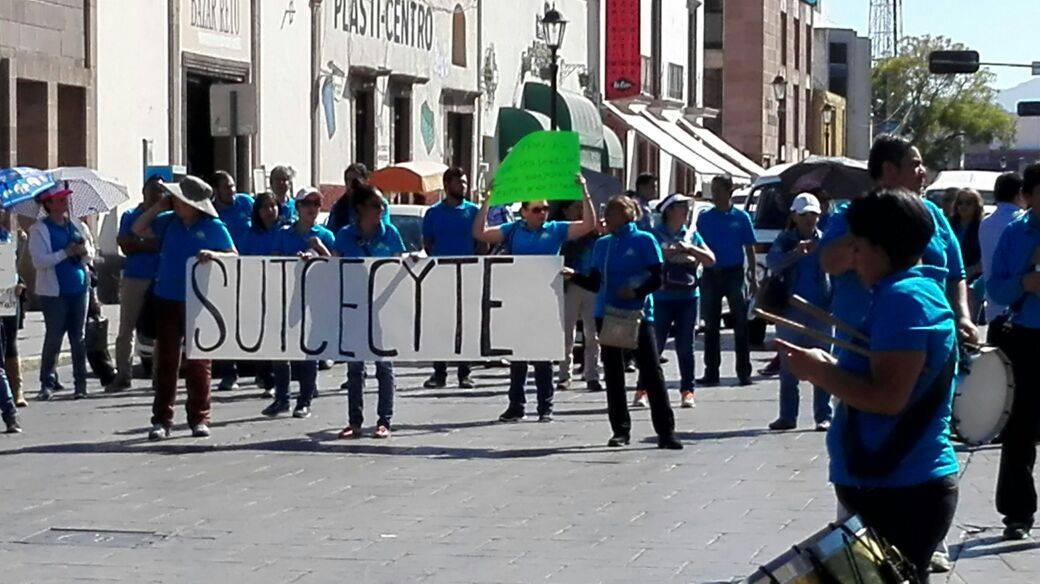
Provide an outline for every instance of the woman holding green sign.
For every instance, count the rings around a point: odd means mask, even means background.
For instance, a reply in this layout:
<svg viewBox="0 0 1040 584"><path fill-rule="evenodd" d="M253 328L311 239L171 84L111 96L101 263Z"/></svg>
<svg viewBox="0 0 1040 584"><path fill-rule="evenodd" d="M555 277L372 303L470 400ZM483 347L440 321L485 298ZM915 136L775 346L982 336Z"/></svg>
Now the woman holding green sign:
<svg viewBox="0 0 1040 584"><path fill-rule="evenodd" d="M548 221L549 205L547 200L534 200L522 202L521 209L522 219L496 227L487 227L489 200L485 200L474 222L473 238L491 245L503 245L506 253L512 255L559 255L564 242L580 238L593 231L597 224L596 214L583 177L579 174L576 179L583 192L583 212L581 221ZM498 419L503 422L517 422L525 419L525 387L529 363L513 361L511 365L509 397L509 407ZM553 370L551 362L533 362L538 400L539 422L552 422L553 394Z"/></svg>

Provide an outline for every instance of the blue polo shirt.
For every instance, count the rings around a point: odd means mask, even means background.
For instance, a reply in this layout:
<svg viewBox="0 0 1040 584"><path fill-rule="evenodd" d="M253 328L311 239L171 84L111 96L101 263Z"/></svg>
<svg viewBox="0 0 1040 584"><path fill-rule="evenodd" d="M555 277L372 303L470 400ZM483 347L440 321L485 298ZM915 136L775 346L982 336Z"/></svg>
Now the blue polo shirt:
<svg viewBox="0 0 1040 584"><path fill-rule="evenodd" d="M354 223L342 228L335 237L334 249L343 257L391 257L400 255L405 252L405 246L398 230L394 225L381 222L378 231L370 238L364 239L358 226Z"/></svg>
<svg viewBox="0 0 1040 584"><path fill-rule="evenodd" d="M1014 220L1005 228L993 253L991 273L986 283L988 293L996 302L1010 307L1025 295L1025 299L1018 311L1013 314L1012 321L1017 325L1033 329L1040 329L1040 295L1026 293L1021 282L1023 276L1036 270L1033 257L1040 244L1040 221L1034 212L1030 212Z"/></svg>
<svg viewBox="0 0 1040 584"><path fill-rule="evenodd" d="M294 199L290 198L284 203L279 205L279 224L287 226L293 224L298 218L298 213L296 207L296 203Z"/></svg>
<svg viewBox="0 0 1040 584"><path fill-rule="evenodd" d="M317 237L330 251L335 243L335 237L326 227L316 224L303 234L299 232L294 224L279 230L276 236L272 253L276 255L295 255L302 252L311 250L309 242L311 237Z"/></svg>
<svg viewBox="0 0 1040 584"><path fill-rule="evenodd" d="M651 233L662 248L667 245L679 242L686 242L702 247L706 244L700 234L694 231L691 235L686 225L677 232L673 232L663 223L652 229ZM700 297L699 285L688 289L676 289L670 290L663 288L653 294L654 300L693 300Z"/></svg>
<svg viewBox="0 0 1040 584"><path fill-rule="evenodd" d="M442 200L429 208L423 218L422 230L423 238L432 240L431 256L465 256L474 255L476 242L472 236L472 227L480 207L469 201L463 199L459 205L451 205Z"/></svg>
<svg viewBox="0 0 1040 584"><path fill-rule="evenodd" d="M141 252L127 255L123 267L122 273L124 277L153 280L157 274L159 263L159 252ZM146 210L139 208L124 212L121 217L118 237L133 236L132 225ZM166 211L156 215L151 224L151 229L157 238L161 240L165 230L174 216L173 211Z"/></svg>
<svg viewBox="0 0 1040 584"><path fill-rule="evenodd" d="M82 257L68 257L54 266L61 296L74 296L86 293L88 277L85 263ZM74 225L68 221L62 225L55 224L49 217L41 220L47 228L50 238L51 249L55 251L62 250L72 243L84 241L84 237Z"/></svg>
<svg viewBox="0 0 1040 584"><path fill-rule="evenodd" d="M640 298L630 299L619 298L616 293L620 288L635 288L643 284L649 276L649 267L663 265L661 249L654 237L631 222L596 241L591 262L592 269L598 270L602 276L600 289L597 295L594 316L601 319L605 314L607 306L627 310L643 308L645 321L653 321L653 295L648 295L645 300Z"/></svg>
<svg viewBox="0 0 1040 584"><path fill-rule="evenodd" d="M174 217L165 231L161 248L157 279L154 291L157 296L164 299L184 302L186 295L186 265L188 260L203 250L222 251L232 249L234 245L229 231L222 221L204 214L191 227L186 227L180 219Z"/></svg>
<svg viewBox="0 0 1040 584"><path fill-rule="evenodd" d="M908 405L919 401L943 369L951 353L957 350L957 334L955 322L945 294L946 270L938 267L919 266L888 276L873 287L871 303L861 330L870 336L870 351L923 351L926 356L923 372L913 390ZM854 476L848 471L843 441L848 410L843 406L839 407L827 437L827 445L830 456L830 481L836 485L872 488L887 488L913 486L959 472L957 459L949 439L949 424L955 383L951 381L947 397L928 422L923 436L891 474L881 478L862 478ZM869 451L877 450L894 427L899 416L860 413L859 441ZM870 375L870 366L867 357L841 350L837 359L840 367L857 375Z"/></svg>
<svg viewBox="0 0 1040 584"><path fill-rule="evenodd" d="M267 256L274 255L279 232L283 228L277 225L270 229L257 229L252 227L243 234L236 246L240 255L259 256Z"/></svg>
<svg viewBox="0 0 1040 584"><path fill-rule="evenodd" d="M531 230L523 219L500 226L509 254L514 255L559 255L563 244L567 239L569 223L558 221L547 221L537 230Z"/></svg>
<svg viewBox="0 0 1040 584"><path fill-rule="evenodd" d="M241 193L235 194L231 205L224 208L218 208L218 216L225 224L234 241L237 243L251 226L254 200L251 196Z"/></svg>
<svg viewBox="0 0 1040 584"><path fill-rule="evenodd" d="M714 268L730 268L744 265L745 257L744 246L756 244L755 235L750 215L735 206L724 212L713 208L703 212L697 217L697 230L707 245L715 255L716 261Z"/></svg>

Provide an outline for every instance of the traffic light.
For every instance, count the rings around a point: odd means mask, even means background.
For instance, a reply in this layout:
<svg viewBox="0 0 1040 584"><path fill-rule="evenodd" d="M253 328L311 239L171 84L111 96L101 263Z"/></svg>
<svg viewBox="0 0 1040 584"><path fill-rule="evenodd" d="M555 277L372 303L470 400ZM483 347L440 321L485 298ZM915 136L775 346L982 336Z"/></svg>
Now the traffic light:
<svg viewBox="0 0 1040 584"><path fill-rule="evenodd" d="M980 56L977 51L965 50L943 50L941 51L934 51L929 54L929 71L933 74L967 74L976 73L980 67Z"/></svg>
<svg viewBox="0 0 1040 584"><path fill-rule="evenodd" d="M1017 103L1017 115L1020 117L1040 117L1040 101L1021 101Z"/></svg>

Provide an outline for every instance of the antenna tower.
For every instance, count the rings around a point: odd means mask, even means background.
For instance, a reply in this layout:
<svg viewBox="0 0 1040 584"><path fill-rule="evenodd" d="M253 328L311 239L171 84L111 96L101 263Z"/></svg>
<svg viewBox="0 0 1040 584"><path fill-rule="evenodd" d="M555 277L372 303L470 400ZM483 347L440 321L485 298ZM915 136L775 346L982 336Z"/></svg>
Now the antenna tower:
<svg viewBox="0 0 1040 584"><path fill-rule="evenodd" d="M872 42L872 51L875 59L882 59L897 56L902 35L902 0L870 0L870 35Z"/></svg>

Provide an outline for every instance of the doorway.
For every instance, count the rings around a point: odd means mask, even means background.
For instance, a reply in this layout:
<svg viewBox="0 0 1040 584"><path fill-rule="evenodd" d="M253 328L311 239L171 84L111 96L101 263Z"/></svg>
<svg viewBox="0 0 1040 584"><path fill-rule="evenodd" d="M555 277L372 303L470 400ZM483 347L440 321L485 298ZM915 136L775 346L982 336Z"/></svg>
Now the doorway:
<svg viewBox="0 0 1040 584"><path fill-rule="evenodd" d="M236 82L238 81L220 78L195 71L189 71L186 75L185 102L185 159L188 173L206 180L210 179L216 170L225 170L233 175L241 190L250 184L249 143L248 137L213 137L211 133L210 120L210 88L215 84Z"/></svg>
<svg viewBox="0 0 1040 584"><path fill-rule="evenodd" d="M449 112L446 115L446 128L445 161L449 166L462 168L468 176L472 177L472 162L473 115Z"/></svg>

